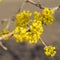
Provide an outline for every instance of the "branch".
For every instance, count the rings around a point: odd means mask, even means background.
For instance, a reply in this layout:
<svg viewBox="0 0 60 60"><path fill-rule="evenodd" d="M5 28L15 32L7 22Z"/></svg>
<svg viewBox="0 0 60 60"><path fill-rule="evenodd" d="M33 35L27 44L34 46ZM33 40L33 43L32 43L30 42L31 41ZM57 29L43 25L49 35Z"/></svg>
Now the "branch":
<svg viewBox="0 0 60 60"><path fill-rule="evenodd" d="M31 0L27 0L26 2L28 2L40 8L40 9L44 9L44 7L40 6L42 5Z"/></svg>
<svg viewBox="0 0 60 60"><path fill-rule="evenodd" d="M44 46L47 47L46 43L40 38L41 39L39 39Z"/></svg>
<svg viewBox="0 0 60 60"><path fill-rule="evenodd" d="M47 7L43 7L40 3L37 3L32 0L24 0L23 4L22 3L21 9L20 7L16 13L20 13L18 12L22 11L23 6L24 6L25 2L28 2L40 8L41 9L43 9ZM6 28L8 29L11 23L13 23L15 20L15 16L12 16L11 20L10 18L9 21L8 20L9 19L4 19L0 22L2 23L7 22L8 21L8 24L7 24ZM55 11L60 9L60 4L59 6L52 8L48 8L54 10Z"/></svg>
<svg viewBox="0 0 60 60"><path fill-rule="evenodd" d="M9 17L9 22L8 20L8 19L6 19L4 19L4 21L5 23L5 20L7 21L8 21L8 22L8 23L6 27L7 29L11 26L9 25L14 22L16 18L14 17L16 16L12 16L12 18L10 18ZM24 0L23 4L22 4L21 8L18 9L16 13L16 14L20 12L21 10L22 12L23 7L25 4L26 0Z"/></svg>
<svg viewBox="0 0 60 60"><path fill-rule="evenodd" d="M8 48L4 46L2 42L0 40L0 45L4 50L8 50Z"/></svg>
<svg viewBox="0 0 60 60"><path fill-rule="evenodd" d="M26 1L40 8L41 9L47 8L45 7L44 7L40 4L35 2L32 0L28 0ZM58 6L53 8L49 8L49 9L53 9L55 11L60 9L60 5Z"/></svg>
<svg viewBox="0 0 60 60"><path fill-rule="evenodd" d="M9 21L7 19L3 19L0 21L3 25L3 23Z"/></svg>
<svg viewBox="0 0 60 60"><path fill-rule="evenodd" d="M10 19L9 18L9 22L8 19L3 19L1 22L1 23L8 22L7 25L6 27L7 29L11 26L9 25L15 21L15 16L11 16L13 17ZM1 40L10 36L13 35L13 32L9 32L11 33L4 35L0 37L0 40ZM24 0L23 5L22 3L21 9L20 7L16 13L20 13L18 12L22 11L22 9L26 1L27 0ZM0 45L4 50L8 50L8 48L4 46L2 42L0 41Z"/></svg>
<svg viewBox="0 0 60 60"><path fill-rule="evenodd" d="M0 37L0 41L1 40L10 36L13 35L13 32L9 32L11 33L4 35Z"/></svg>
<svg viewBox="0 0 60 60"><path fill-rule="evenodd" d="M6 26L6 29L8 29L11 23L10 18Z"/></svg>

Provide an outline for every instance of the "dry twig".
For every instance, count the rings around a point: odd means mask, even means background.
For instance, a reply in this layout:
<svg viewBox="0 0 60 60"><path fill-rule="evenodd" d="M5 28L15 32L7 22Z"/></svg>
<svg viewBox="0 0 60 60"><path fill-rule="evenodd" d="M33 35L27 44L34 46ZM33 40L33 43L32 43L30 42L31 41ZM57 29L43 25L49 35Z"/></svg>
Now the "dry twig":
<svg viewBox="0 0 60 60"><path fill-rule="evenodd" d="M28 0L25 2L28 2L40 8L41 9L43 9L47 7L43 7L40 3L37 3L32 0ZM49 8L49 9L53 9L55 11L60 9L60 5L58 6L53 8Z"/></svg>

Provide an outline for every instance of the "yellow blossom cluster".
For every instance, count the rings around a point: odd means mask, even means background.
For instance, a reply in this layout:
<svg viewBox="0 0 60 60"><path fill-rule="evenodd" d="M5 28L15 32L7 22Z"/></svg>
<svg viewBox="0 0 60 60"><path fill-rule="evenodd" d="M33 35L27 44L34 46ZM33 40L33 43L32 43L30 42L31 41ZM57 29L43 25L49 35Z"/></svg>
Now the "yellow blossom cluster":
<svg viewBox="0 0 60 60"><path fill-rule="evenodd" d="M50 9L46 8L45 7L42 11L43 19L43 24L48 25L53 23L54 18L53 13L54 15L54 11Z"/></svg>
<svg viewBox="0 0 60 60"><path fill-rule="evenodd" d="M41 21L33 20L32 25L30 27L30 31L36 34L38 37L38 39L43 32L43 28L42 23Z"/></svg>
<svg viewBox="0 0 60 60"><path fill-rule="evenodd" d="M56 54L56 50L55 52L56 48L53 46L48 46L44 48L45 52L45 55L48 56L54 57Z"/></svg>
<svg viewBox="0 0 60 60"><path fill-rule="evenodd" d="M27 32L25 37L26 41L30 44L36 44L38 42L37 35L35 33L31 32Z"/></svg>
<svg viewBox="0 0 60 60"><path fill-rule="evenodd" d="M13 32L15 33L12 35L16 38L16 42L23 42L25 39L24 40L27 29L23 27L16 27L14 31Z"/></svg>
<svg viewBox="0 0 60 60"><path fill-rule="evenodd" d="M26 27L31 21L29 18L33 15L32 14L30 11L24 11L22 12L21 12L17 14L16 15L16 26Z"/></svg>
<svg viewBox="0 0 60 60"><path fill-rule="evenodd" d="M51 14L53 14L53 11L48 9L47 8L43 9L42 14L36 11L33 14L30 11L24 11L17 14L16 16L16 27L14 31L14 34L13 35L16 39L17 42L23 42L23 41L28 41L28 43L32 44L37 43L42 33L43 33L43 22L45 24L46 23L47 25L50 24L50 21L49 20L53 19L53 17L51 17ZM27 25L29 29L27 29ZM47 19L48 19L48 22L47 22ZM34 15L32 16L32 15ZM45 16L43 17L43 16ZM44 18L44 17L46 17ZM34 18L32 19L32 18ZM47 12L48 12L48 13ZM49 17L49 18L48 17Z"/></svg>
<svg viewBox="0 0 60 60"><path fill-rule="evenodd" d="M34 14L33 19L29 18L33 15L32 14L30 11L24 11L22 12L17 14L16 17L16 26L18 27L15 28L13 36L15 37L17 42L29 41L28 42L28 43L33 44L37 43L40 37L40 36L43 32L42 19L42 17L39 12L35 11ZM32 23L28 26L29 30L30 31L26 30L28 29L26 28L29 23ZM30 20L30 21L29 22L29 20ZM27 24L26 25L26 23L27 23ZM16 32L17 32L17 33L16 34ZM23 32L25 33L22 33Z"/></svg>
<svg viewBox="0 0 60 60"><path fill-rule="evenodd" d="M27 41L29 44L35 44L39 41L40 37L43 32L43 24L48 25L53 23L54 15L53 17L54 11L47 8L44 8L42 11L42 13L40 13L36 11L32 14L30 11L24 11L17 14L16 13L16 18L15 25L16 27L13 31L13 36L16 40L17 43L21 42L20 43ZM48 46L44 48L45 52L45 55L53 57L54 55L55 57L56 51L55 52L56 48L53 46ZM0 36L2 36L9 33L10 32L6 29L4 29L0 34ZM6 38L3 39L5 40L9 40L10 37ZM41 40L42 43L46 46L44 42Z"/></svg>
<svg viewBox="0 0 60 60"><path fill-rule="evenodd" d="M45 15L50 15L54 14L54 11L48 8L45 8L42 10L42 14Z"/></svg>
<svg viewBox="0 0 60 60"><path fill-rule="evenodd" d="M32 25L30 25L30 32L27 32L26 39L27 41L28 39L28 43L31 44L36 44L38 41L40 37L43 32L43 29L41 21L39 21L33 20Z"/></svg>
<svg viewBox="0 0 60 60"><path fill-rule="evenodd" d="M0 31L0 36L2 36L9 33L9 32L5 27L2 31L1 33ZM3 39L6 40L6 41L10 39L10 37L5 38Z"/></svg>
<svg viewBox="0 0 60 60"><path fill-rule="evenodd" d="M29 44L36 44L38 41L39 40L40 36L42 34L43 31L43 27L37 23L37 26L33 27L34 25L32 26L32 25L30 26L30 31L27 31L27 29L23 27L16 27L15 30L13 32L15 33L13 35L16 38L16 42L24 42L24 41L28 41ZM41 22L40 23L41 24ZM41 27L41 28L40 27ZM40 28L40 29L39 29Z"/></svg>
<svg viewBox="0 0 60 60"><path fill-rule="evenodd" d="M42 14L41 16L40 12L35 11L34 14L34 19L37 20L42 21Z"/></svg>

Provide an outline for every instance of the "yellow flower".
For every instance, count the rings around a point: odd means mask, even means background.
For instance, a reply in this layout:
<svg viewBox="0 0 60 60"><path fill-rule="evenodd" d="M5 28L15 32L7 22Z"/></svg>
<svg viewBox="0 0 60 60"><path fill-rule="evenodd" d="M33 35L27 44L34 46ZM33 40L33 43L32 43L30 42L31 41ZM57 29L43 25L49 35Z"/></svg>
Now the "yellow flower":
<svg viewBox="0 0 60 60"><path fill-rule="evenodd" d="M45 52L46 56L49 56L50 54L50 52Z"/></svg>
<svg viewBox="0 0 60 60"><path fill-rule="evenodd" d="M27 28L26 30L26 28L17 26L13 32L14 32L13 36L16 38L16 42L23 42L26 35Z"/></svg>
<svg viewBox="0 0 60 60"><path fill-rule="evenodd" d="M26 33L27 29L22 27L20 29L21 33Z"/></svg>
<svg viewBox="0 0 60 60"><path fill-rule="evenodd" d="M50 13L53 14L54 14L54 10L50 10Z"/></svg>
<svg viewBox="0 0 60 60"><path fill-rule="evenodd" d="M35 42L33 40L29 40L28 42L29 44L33 44Z"/></svg>
<svg viewBox="0 0 60 60"><path fill-rule="evenodd" d="M16 25L16 26L25 27L31 22L30 18L32 15L33 14L29 11L23 11L23 12L16 14L16 23L15 21Z"/></svg>
<svg viewBox="0 0 60 60"><path fill-rule="evenodd" d="M24 41L23 36L20 34L16 34L12 35L16 38L16 41L17 43L22 42Z"/></svg>
<svg viewBox="0 0 60 60"><path fill-rule="evenodd" d="M42 35L43 29L42 23L43 22L39 21L34 20L32 23L31 27L30 25L30 30L38 35L37 32L41 33Z"/></svg>
<svg viewBox="0 0 60 60"><path fill-rule="evenodd" d="M36 11L34 13L34 18L37 22L38 19L38 21L42 21L42 17L40 13Z"/></svg>
<svg viewBox="0 0 60 60"><path fill-rule="evenodd" d="M34 15L39 16L40 16L40 13L36 11L35 10Z"/></svg>
<svg viewBox="0 0 60 60"><path fill-rule="evenodd" d="M54 11L47 8L45 8L44 10L43 8L42 15L38 12L36 10L33 14L34 15L33 17L32 14L30 11L26 11L26 10L17 14L16 17L16 29L14 30L14 34L13 35L16 39L17 43L18 42L28 41L28 43L33 44L37 43L40 37L43 32L43 23L47 25L52 23L53 22L53 18L52 15L54 12ZM49 55L51 53L49 52L45 52L46 55ZM29 27L29 30L27 31L26 27ZM31 15L33 18L33 20L31 19ZM53 53L52 56L54 55ZM50 49L50 51L51 51L51 50Z"/></svg>
<svg viewBox="0 0 60 60"><path fill-rule="evenodd" d="M35 44L39 41L37 40L29 40L28 43L31 44Z"/></svg>
<svg viewBox="0 0 60 60"><path fill-rule="evenodd" d="M48 56L54 57L56 54L56 50L55 52L56 48L53 46L48 46L44 48L45 52L45 55Z"/></svg>
<svg viewBox="0 0 60 60"><path fill-rule="evenodd" d="M56 53L56 51L54 51L52 55L51 53L51 57L54 57Z"/></svg>
<svg viewBox="0 0 60 60"><path fill-rule="evenodd" d="M45 15L50 15L54 14L54 11L50 9L46 8L45 7L42 11L42 14Z"/></svg>
<svg viewBox="0 0 60 60"><path fill-rule="evenodd" d="M40 21L38 21L34 19L32 23L32 25L30 25L30 31L32 34L31 33L32 37L31 36L32 40L31 41L31 38L29 42L32 44L33 44L37 43L39 39L41 34L43 33L43 29L42 22Z"/></svg>
<svg viewBox="0 0 60 60"><path fill-rule="evenodd" d="M9 33L9 31L5 28L4 30L3 28L3 32L2 30L3 34Z"/></svg>
<svg viewBox="0 0 60 60"><path fill-rule="evenodd" d="M23 15L24 14L29 17L33 15L32 14L31 12L27 10L28 11L23 11Z"/></svg>
<svg viewBox="0 0 60 60"><path fill-rule="evenodd" d="M0 36L2 36L9 33L8 29L4 28L2 32L1 31ZM8 38L4 38L4 40L8 41L10 38L11 37L6 37Z"/></svg>
<svg viewBox="0 0 60 60"><path fill-rule="evenodd" d="M35 38L37 37L35 37L30 40L28 40L28 43L31 44L35 44L39 41Z"/></svg>
<svg viewBox="0 0 60 60"><path fill-rule="evenodd" d="M17 26L13 32L16 33L24 33L28 30L26 28Z"/></svg>
<svg viewBox="0 0 60 60"><path fill-rule="evenodd" d="M13 32L15 33L19 33L19 27L17 26Z"/></svg>
<svg viewBox="0 0 60 60"><path fill-rule="evenodd" d="M43 19L43 23L46 25L52 24L54 20L54 16L50 15L46 16L44 16Z"/></svg>
<svg viewBox="0 0 60 60"><path fill-rule="evenodd" d="M42 11L42 14L45 15L50 15L50 10L48 8L44 8Z"/></svg>

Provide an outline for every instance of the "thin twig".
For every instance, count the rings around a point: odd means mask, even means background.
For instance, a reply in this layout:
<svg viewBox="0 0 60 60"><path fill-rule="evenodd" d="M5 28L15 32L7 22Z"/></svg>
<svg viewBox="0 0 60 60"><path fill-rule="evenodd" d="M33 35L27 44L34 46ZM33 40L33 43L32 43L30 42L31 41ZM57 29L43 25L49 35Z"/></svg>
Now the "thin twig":
<svg viewBox="0 0 60 60"><path fill-rule="evenodd" d="M32 0L27 0L27 2L28 2L40 8L40 9L44 9L45 8L40 5L42 4L37 3Z"/></svg>
<svg viewBox="0 0 60 60"><path fill-rule="evenodd" d="M21 12L27 0L24 0L20 8L20 12Z"/></svg>
<svg viewBox="0 0 60 60"><path fill-rule="evenodd" d="M9 20L6 27L4 28L8 29L9 28L11 23L10 18Z"/></svg>
<svg viewBox="0 0 60 60"><path fill-rule="evenodd" d="M3 25L3 23L9 21L7 19L3 19L0 21Z"/></svg>
<svg viewBox="0 0 60 60"><path fill-rule="evenodd" d="M6 34L2 36L0 36L0 40L1 40L10 36L14 33L12 32L8 33L10 34Z"/></svg>
<svg viewBox="0 0 60 60"><path fill-rule="evenodd" d="M40 4L35 2L32 0L28 0L26 1L40 8L41 9L47 8L45 7L44 7ZM58 6L53 8L49 8L49 9L53 9L55 11L60 9L60 5Z"/></svg>
<svg viewBox="0 0 60 60"><path fill-rule="evenodd" d="M46 43L40 38L41 39L39 39L44 46L47 47Z"/></svg>
<svg viewBox="0 0 60 60"><path fill-rule="evenodd" d="M1 40L12 35L13 33L12 31L11 33L1 36L0 39ZM6 28L8 29L11 23L10 18L9 21L6 19L6 20L3 21L7 21L8 21L8 24L7 24ZM21 11L26 1L27 0L24 0L24 1L20 9L20 11ZM12 16L12 18L13 18L13 17Z"/></svg>
<svg viewBox="0 0 60 60"><path fill-rule="evenodd" d="M2 42L0 40L0 45L4 50L8 50L8 48L4 46Z"/></svg>
<svg viewBox="0 0 60 60"><path fill-rule="evenodd" d="M14 22L15 18L15 16L12 16L11 20L9 17L9 21L8 19L4 19L3 22L8 21L7 25L5 28L7 29L11 26L9 25ZM21 8L18 9L16 13L16 14L20 12L21 10L22 12L23 7L25 4L26 0L24 0L22 5Z"/></svg>

